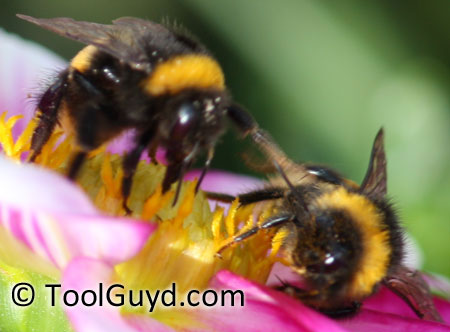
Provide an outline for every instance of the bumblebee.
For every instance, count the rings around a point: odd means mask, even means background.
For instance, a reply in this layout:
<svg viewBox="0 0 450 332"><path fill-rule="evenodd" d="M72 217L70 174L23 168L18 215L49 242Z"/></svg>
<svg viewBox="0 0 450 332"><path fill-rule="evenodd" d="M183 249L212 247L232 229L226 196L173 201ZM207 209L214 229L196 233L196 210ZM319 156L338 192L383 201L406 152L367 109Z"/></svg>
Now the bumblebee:
<svg viewBox="0 0 450 332"><path fill-rule="evenodd" d="M271 180L270 184L262 189L238 195L240 205L250 204L273 199L277 213L245 233L237 234L220 252L230 246L245 240L260 231L273 228L285 231L282 248L283 259L305 282L305 289L284 282L277 288L301 300L306 304L330 316L340 317L356 313L364 299L376 292L380 285L384 284L405 300L418 316L428 320L442 321L433 303L428 287L418 272L410 270L402 265L404 243L403 234L397 215L386 197L387 189L386 161L383 143L383 129L378 132L373 145L369 166L364 179L360 186L327 167L317 165L299 164L292 161L273 145L265 150L268 157L272 160L279 175ZM213 193L209 193L210 198L225 201L233 201L235 197Z"/></svg>
<svg viewBox="0 0 450 332"><path fill-rule="evenodd" d="M239 105L234 102L225 86L224 76L221 67L205 47L187 34L150 21L129 17L119 18L109 25L78 21L68 18L40 19L18 14L18 17L63 36L87 44L71 61L67 69L63 70L38 100L37 107L39 122L32 136L30 161L34 161L58 123L74 134L78 148L69 167L68 176L74 180L88 152L97 148L126 130L134 129L134 145L123 159L124 173L122 187L125 208L131 189L133 176L142 153L147 150L154 161L157 147L166 148L167 168L162 186L165 193L182 176L201 152L206 152L207 156L200 184L212 160L216 143L225 130L227 117L243 135L258 133L258 128L253 118Z"/></svg>

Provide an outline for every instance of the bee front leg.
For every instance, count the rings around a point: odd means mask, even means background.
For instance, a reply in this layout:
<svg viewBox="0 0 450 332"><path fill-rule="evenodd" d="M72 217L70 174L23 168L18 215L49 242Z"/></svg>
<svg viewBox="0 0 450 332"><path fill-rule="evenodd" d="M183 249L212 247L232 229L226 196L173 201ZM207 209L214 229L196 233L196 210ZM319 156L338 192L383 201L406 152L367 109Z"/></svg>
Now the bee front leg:
<svg viewBox="0 0 450 332"><path fill-rule="evenodd" d="M78 151L73 157L70 163L69 170L67 174L67 177L72 180L75 180L82 165L85 159L86 159L87 153L86 151Z"/></svg>
<svg viewBox="0 0 450 332"><path fill-rule="evenodd" d="M346 307L327 309L321 308L317 308L315 309L326 315L329 317L337 319L344 318L348 318L358 313L362 305L362 303L357 301L352 301L349 305L345 306Z"/></svg>
<svg viewBox="0 0 450 332"><path fill-rule="evenodd" d="M317 291L313 290L306 290L284 282L280 280L283 284L279 286L273 288L283 292L303 302L303 303L328 316L336 319L350 317L356 314L360 310L362 303L357 301L352 301L345 305L340 307L332 308L324 308L319 306L317 299L318 295Z"/></svg>
<svg viewBox="0 0 450 332"><path fill-rule="evenodd" d="M177 181L178 182L172 206L175 206L179 196L183 179L186 172L191 166L193 162L199 148L198 144L194 145L186 155L182 148L181 150L179 145L175 144L177 142L171 142L174 143L169 146L166 152L166 156L168 163L162 186L162 192L164 193L168 191L173 183Z"/></svg>
<svg viewBox="0 0 450 332"><path fill-rule="evenodd" d="M293 219L293 215L289 214L283 214L281 215L277 215L269 218L261 224L256 226L245 232L237 235L233 237L232 241L231 241L219 249L217 253L220 257L221 252L227 248L248 238L258 233L260 230L269 229L282 226Z"/></svg>
<svg viewBox="0 0 450 332"><path fill-rule="evenodd" d="M65 100L65 105L68 113L67 115L71 121L75 131L76 136L77 150L69 166L68 177L74 181L81 167L89 152L94 150L110 139L118 132L118 128L109 120L108 115L113 110L112 106L108 103L108 98L99 90L95 86L91 81L91 77L73 69L70 73L70 80L69 93Z"/></svg>
<svg viewBox="0 0 450 332"><path fill-rule="evenodd" d="M122 187L121 187L123 198L123 206L128 215L132 213L128 206L127 203L131 190L132 184L132 180L136 170L138 163L143 152L149 145L154 140L156 131L154 127L151 128L143 133L137 137L135 147L131 151L127 153L123 160L123 169L124 173L122 181Z"/></svg>
<svg viewBox="0 0 450 332"><path fill-rule="evenodd" d="M150 144L149 148L148 149L148 154L150 158L153 165L157 165L158 163L156 156L159 144L158 140L154 139Z"/></svg>
<svg viewBox="0 0 450 332"><path fill-rule="evenodd" d="M208 199L210 199L227 203L230 203L236 199L239 199L240 205L246 205L263 201L268 200L278 199L283 197L285 192L282 188L273 187L271 188L266 188L253 191L243 194L236 196L220 193L210 192L206 192Z"/></svg>
<svg viewBox="0 0 450 332"><path fill-rule="evenodd" d="M202 172L199 178L196 186L195 191L197 193L204 178L206 174L210 167L212 159L213 159L214 155L214 148L210 148L208 151L207 159L204 166L202 170Z"/></svg>
<svg viewBox="0 0 450 332"><path fill-rule="evenodd" d="M67 85L67 80L68 74L66 70L59 75L56 81L52 84L40 98L37 108L37 112L40 112L39 121L33 133L31 141L31 147L32 153L29 159L30 162L34 162L36 158L41 152L42 148L49 139L58 121L58 115L60 108L61 101L63 98Z"/></svg>
<svg viewBox="0 0 450 332"><path fill-rule="evenodd" d="M277 161L279 164L290 163L290 160L274 140L269 133L259 127L259 126L252 116L241 106L237 104L232 104L227 110L227 115L237 128L245 136L249 135L253 141L264 154L269 158Z"/></svg>
<svg viewBox="0 0 450 332"><path fill-rule="evenodd" d="M162 186L162 191L163 193L167 192L170 188L172 184L178 181L173 201L172 206L175 206L178 200L179 196L181 190L182 180L186 172L190 167L192 162L190 160L168 164L167 167Z"/></svg>

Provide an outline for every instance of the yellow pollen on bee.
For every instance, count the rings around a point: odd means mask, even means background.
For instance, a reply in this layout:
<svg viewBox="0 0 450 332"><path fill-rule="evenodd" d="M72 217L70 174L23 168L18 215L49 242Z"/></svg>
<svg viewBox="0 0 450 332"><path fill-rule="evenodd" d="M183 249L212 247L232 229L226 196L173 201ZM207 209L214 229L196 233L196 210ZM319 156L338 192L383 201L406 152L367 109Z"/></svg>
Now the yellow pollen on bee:
<svg viewBox="0 0 450 332"><path fill-rule="evenodd" d="M175 94L185 89L194 88L211 88L219 90L223 90L225 86L224 76L222 70L217 62L212 58L206 55L193 54L179 55L172 58L157 65L149 77L143 81L143 89L151 95L156 96L167 94Z"/></svg>
<svg viewBox="0 0 450 332"><path fill-rule="evenodd" d="M275 258L279 251L286 238L289 234L289 231L285 228L280 228L282 229L278 230L274 237L272 239L272 246L270 254L270 259L275 259Z"/></svg>
<svg viewBox="0 0 450 332"><path fill-rule="evenodd" d="M91 61L94 55L97 51L97 48L93 45L89 45L85 47L80 51L79 51L71 61L70 66L75 69L82 73L89 69L91 65Z"/></svg>

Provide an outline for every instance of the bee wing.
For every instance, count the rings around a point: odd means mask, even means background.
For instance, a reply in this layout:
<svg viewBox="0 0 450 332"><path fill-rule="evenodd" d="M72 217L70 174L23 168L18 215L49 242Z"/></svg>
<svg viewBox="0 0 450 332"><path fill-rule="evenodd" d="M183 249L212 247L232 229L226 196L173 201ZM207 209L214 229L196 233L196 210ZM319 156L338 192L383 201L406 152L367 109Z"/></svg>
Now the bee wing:
<svg viewBox="0 0 450 332"><path fill-rule="evenodd" d="M390 289L404 300L418 316L424 319L433 321L442 322L443 321L433 302L433 299L428 285L421 276L420 272L404 267L400 267L397 272L393 275L385 278L383 282Z"/></svg>
<svg viewBox="0 0 450 332"><path fill-rule="evenodd" d="M123 17L113 20L113 24L117 26L121 26L129 28L138 34L149 33L157 35L166 34L170 34L170 31L162 25L153 22L138 18L132 17Z"/></svg>
<svg viewBox="0 0 450 332"><path fill-rule="evenodd" d="M387 183L386 160L384 148L384 132L382 127L378 132L373 145L368 169L365 176L360 188L361 192L373 196L384 197L387 192Z"/></svg>
<svg viewBox="0 0 450 332"><path fill-rule="evenodd" d="M126 17L115 20L113 25L107 25L89 22L77 21L70 18L64 18L40 19L29 16L18 14L17 16L20 18L63 36L80 42L86 44L91 44L96 46L103 51L128 63L137 69L150 71L150 65L147 54L144 48L144 44L142 40L144 32L146 37L153 34L169 34L170 32L162 26L158 24L139 19Z"/></svg>

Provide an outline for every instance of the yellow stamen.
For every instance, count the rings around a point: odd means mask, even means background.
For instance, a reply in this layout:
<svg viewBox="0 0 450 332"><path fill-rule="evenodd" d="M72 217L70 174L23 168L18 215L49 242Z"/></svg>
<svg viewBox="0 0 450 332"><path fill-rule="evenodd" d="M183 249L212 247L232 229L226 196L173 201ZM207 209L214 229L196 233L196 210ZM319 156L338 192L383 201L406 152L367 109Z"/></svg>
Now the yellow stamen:
<svg viewBox="0 0 450 332"><path fill-rule="evenodd" d="M0 135L2 138L1 144L5 154L12 157L12 158L17 159L18 150L21 143L15 144L13 140L12 133L12 129L16 123L22 116L19 115L11 117L6 121L6 111L0 115Z"/></svg>
<svg viewBox="0 0 450 332"><path fill-rule="evenodd" d="M163 196L162 191L162 185L158 185L158 186L153 195L152 195L145 201L142 214L142 219L147 220L152 219L155 214L161 209L166 206L166 205L174 196L174 192L170 191L166 192Z"/></svg>
<svg viewBox="0 0 450 332"><path fill-rule="evenodd" d="M235 223L234 223L237 210L239 206L239 200L237 199L235 200L234 200L228 212L225 222L227 233L229 236L233 236L235 232L235 227L236 227Z"/></svg>
<svg viewBox="0 0 450 332"><path fill-rule="evenodd" d="M113 194L114 195L116 191L116 188L113 176L113 172L111 167L110 158L108 154L107 153L104 157L101 170L101 176L105 186L105 188L109 194Z"/></svg>
<svg viewBox="0 0 450 332"><path fill-rule="evenodd" d="M192 211L194 202L195 195L194 191L196 186L196 181L189 183L188 188L185 190L187 191L186 196L183 202L180 206L178 210L178 212L176 216L172 221L176 227L181 227L183 224L184 219L190 215Z"/></svg>
<svg viewBox="0 0 450 332"><path fill-rule="evenodd" d="M214 242L216 250L220 250L220 244L222 239L221 226L223 218L224 213L224 209L219 207L215 212L213 218L211 225L212 234L214 239Z"/></svg>
<svg viewBox="0 0 450 332"><path fill-rule="evenodd" d="M225 244L232 242L234 237L260 224L275 212L269 203L255 209L253 204L240 207L238 199L232 203L227 214L219 207L212 211L203 192L195 193L196 181L183 183L177 205L171 206L176 186L162 195L161 185L165 170L163 166L140 161L133 179L133 186L128 202L133 217L158 223L158 227L138 254L130 260L116 266L114 279L129 289L163 290L175 282L180 293L193 289L201 290L207 287L214 274L223 269L227 269L256 281L264 283L269 275L272 264L281 258L277 257L281 243L287 234L282 232L261 231L235 246L231 246L224 251L222 259L216 256L217 250ZM98 208L108 214L118 216L124 215L121 185L123 174L121 156L107 154L103 147L90 153L78 176L77 181ZM56 129L36 160L37 164L65 174L71 157L78 148L72 137L64 137L60 129ZM0 117L0 143L5 154L17 161L24 160L29 153L31 136L36 122L30 122L20 137L14 142L11 131L20 116L12 117L7 120L3 113ZM168 318L167 314L156 310L154 314L158 319L175 327L180 324ZM135 312L134 308L123 308L123 312ZM171 316L176 316L181 313L172 311Z"/></svg>

